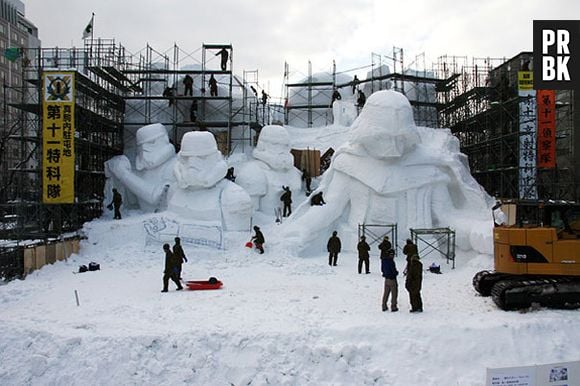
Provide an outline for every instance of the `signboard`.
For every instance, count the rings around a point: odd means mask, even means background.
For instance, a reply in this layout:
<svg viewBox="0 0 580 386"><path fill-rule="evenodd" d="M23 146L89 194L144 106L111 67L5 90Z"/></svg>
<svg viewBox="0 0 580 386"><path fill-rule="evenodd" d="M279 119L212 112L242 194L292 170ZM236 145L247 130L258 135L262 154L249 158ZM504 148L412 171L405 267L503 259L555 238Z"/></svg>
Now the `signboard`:
<svg viewBox="0 0 580 386"><path fill-rule="evenodd" d="M580 89L580 20L533 20L533 44L534 84L536 90L544 89L563 90Z"/></svg>
<svg viewBox="0 0 580 386"><path fill-rule="evenodd" d="M580 361L574 362L566 362L542 365L505 368L487 369L486 386L571 386L580 384Z"/></svg>
<svg viewBox="0 0 580 386"><path fill-rule="evenodd" d="M536 163L536 142L537 138L536 121L536 99L534 90L519 90L519 130L520 134L519 153L519 174L518 178L519 194L519 199L537 199L537 189L536 180L537 176Z"/></svg>
<svg viewBox="0 0 580 386"><path fill-rule="evenodd" d="M536 97L537 101L538 129L538 151L537 168L556 168L556 129L555 90L538 90Z"/></svg>
<svg viewBox="0 0 580 386"><path fill-rule="evenodd" d="M518 90L532 90L533 88L533 72L531 71L518 71Z"/></svg>
<svg viewBox="0 0 580 386"><path fill-rule="evenodd" d="M63 204L74 203L75 194L74 183L75 172L74 133L75 129L74 106L74 72L56 72L48 71L43 73L42 110L42 170L43 192L42 201L46 204Z"/></svg>

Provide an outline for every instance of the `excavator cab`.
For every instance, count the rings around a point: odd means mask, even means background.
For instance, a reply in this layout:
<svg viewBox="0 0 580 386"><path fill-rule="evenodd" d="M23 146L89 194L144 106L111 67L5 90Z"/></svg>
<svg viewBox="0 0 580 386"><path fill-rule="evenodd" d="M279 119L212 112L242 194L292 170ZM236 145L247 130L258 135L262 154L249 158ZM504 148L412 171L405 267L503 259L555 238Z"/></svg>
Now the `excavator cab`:
<svg viewBox="0 0 580 386"><path fill-rule="evenodd" d="M573 304L580 304L580 205L572 202L562 201L521 201L505 203L510 206L508 224L494 227L494 271L482 271L475 275L473 282L475 289L483 296L492 295L495 302L503 309L513 309L529 307L533 303L554 307Z"/></svg>

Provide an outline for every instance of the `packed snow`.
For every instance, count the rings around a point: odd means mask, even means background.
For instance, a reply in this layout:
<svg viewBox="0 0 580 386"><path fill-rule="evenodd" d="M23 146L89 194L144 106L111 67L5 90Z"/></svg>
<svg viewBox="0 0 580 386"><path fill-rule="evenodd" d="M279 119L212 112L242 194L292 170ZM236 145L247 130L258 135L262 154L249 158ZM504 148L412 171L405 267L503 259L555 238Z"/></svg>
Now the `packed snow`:
<svg viewBox="0 0 580 386"><path fill-rule="evenodd" d="M337 267L328 267L326 253L306 259L268 248L268 240L277 232L278 224L263 225L266 253L262 255L243 247L250 234L229 233L224 251L183 244L189 260L182 275L185 280L206 280L213 275L224 282L222 290L176 292L171 282L169 293L161 293L164 258L160 243L146 246L143 224L149 216L130 211L123 220L113 221L110 214L88 224L80 253L34 272L22 281L14 281L0 287L0 325L3 332L0 337L0 383L7 385L168 384L224 385L484 385L486 368L577 360L580 356L580 315L578 311L542 309L525 313L500 311L489 298L478 297L470 284L474 272L492 267L491 256L458 253L456 269L438 259L443 275L424 273L422 314L408 313L408 298L400 276L399 313L381 312L382 281L377 246L372 246L371 275L356 274L357 255L350 251L340 253ZM101 264L101 271L75 274L79 266L94 261ZM404 267L404 258L395 258L400 273ZM425 255L423 262L427 267L433 259ZM80 306L76 305L74 291L78 291Z"/></svg>
<svg viewBox="0 0 580 386"><path fill-rule="evenodd" d="M296 187L293 197L295 213L278 224L270 210L274 200L258 205L243 229L204 223L205 210L239 211L214 197L216 188L231 181L198 178L187 166L198 167L203 160L219 164L220 175L226 170L220 157L214 157L215 143L197 146L208 139L186 136L182 156L151 153L141 161L155 161L139 169L127 158L109 163L110 185L125 183L127 198L133 186L135 209L121 208L123 219L114 221L112 211L85 225L80 253L31 273L25 280L15 280L0 286L0 361L0 384L69 385L165 384L230 385L485 385L486 369L579 360L580 348L580 310L529 309L524 312L503 312L489 299L477 295L470 283L475 272L493 268L493 256L480 252L491 244L490 229L473 227L475 220L491 225L488 197L475 184L449 131L415 127L405 101L388 91L368 99L367 106L351 127L339 125L309 129L310 144L331 145L337 150L330 170L312 185L326 193L327 206L311 208L302 189ZM431 214L428 201L421 201L421 211L404 195L418 222L438 225L446 217L464 232L454 265L436 253L421 252L424 269L432 263L440 264L442 275L423 272L423 313L409 313L409 299L404 287L405 260L400 253L395 260L399 273L399 313L381 311L382 283L378 245L371 244L371 274L357 274L356 240L349 236L357 229L355 210L371 217L359 200L382 211L382 200L400 200L400 192L424 186L431 192L445 186L452 196L447 200L434 199L436 211ZM296 180L300 174L287 165L288 140L293 141L299 128L273 126L261 140L272 141L271 154L259 145L251 158L239 157L236 169L254 163L253 173L262 173L264 183L281 191L279 173L290 173ZM206 280L213 276L225 283L221 289L204 291L178 290L170 282L169 293L161 293L165 257L161 245L179 235L189 261L183 265L183 280ZM335 226L344 244L336 266L329 266L326 242ZM252 237L251 224L259 225L266 238L264 255L244 246ZM172 171L170 182L160 179L148 183L142 176L157 168L157 160ZM162 127L147 128L160 152L167 143ZM100 271L78 273L78 268L93 261L101 265ZM246 192L233 195L255 203L266 197ZM406 179L389 184L387 169L393 168ZM338 206L329 189L347 196L350 203ZM307 243L313 247L305 254L293 243ZM176 182L182 197L164 188ZM336 207L341 212L337 214L312 210ZM387 145L391 158L380 155ZM428 170L427 174L411 174L418 170ZM144 199L153 195L154 205ZM167 202L168 211L158 202ZM207 199L216 204L204 206Z"/></svg>

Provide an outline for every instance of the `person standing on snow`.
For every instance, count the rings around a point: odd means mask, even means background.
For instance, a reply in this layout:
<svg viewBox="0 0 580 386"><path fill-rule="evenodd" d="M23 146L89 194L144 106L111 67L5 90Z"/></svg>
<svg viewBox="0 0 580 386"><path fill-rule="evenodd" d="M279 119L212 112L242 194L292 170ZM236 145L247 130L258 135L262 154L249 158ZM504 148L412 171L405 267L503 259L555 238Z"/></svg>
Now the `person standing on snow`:
<svg viewBox="0 0 580 386"><path fill-rule="evenodd" d="M182 263L188 261L181 244L180 243L180 239L179 237L175 237L175 244L173 247L173 253L176 257L176 259L178 263L178 277L181 281L182 280L181 275L182 267Z"/></svg>
<svg viewBox="0 0 580 386"><path fill-rule="evenodd" d="M334 89L332 96L331 105L331 107L335 100L341 100L342 98L340 92L336 89Z"/></svg>
<svg viewBox="0 0 580 386"><path fill-rule="evenodd" d="M291 215L291 205L292 201L291 194L292 194L290 188L287 186L283 186L284 193L281 195L280 199L283 203L284 204L283 209L283 217L287 217Z"/></svg>
<svg viewBox="0 0 580 386"><path fill-rule="evenodd" d="M256 247L260 252L260 255L264 253L263 243L264 245L265 241L263 234L258 226L254 226L253 228L255 232L255 234L252 238L253 241Z"/></svg>
<svg viewBox="0 0 580 386"><path fill-rule="evenodd" d="M305 183L305 187L306 193L308 196L312 190L311 187L311 185L312 179L309 172L308 172L306 168L305 167L302 171L302 181L306 182Z"/></svg>
<svg viewBox="0 0 580 386"><path fill-rule="evenodd" d="M386 257L391 249L392 249L392 245L390 241L388 236L384 236L384 238L383 240L378 246L381 252L380 257L382 259Z"/></svg>
<svg viewBox="0 0 580 386"><path fill-rule="evenodd" d="M165 267L163 279L163 290L160 292L168 292L168 284L170 278L177 286L178 291L183 289L179 280L178 265L178 259L174 253L172 253L169 244L164 244L163 248L165 252Z"/></svg>
<svg viewBox="0 0 580 386"><path fill-rule="evenodd" d="M407 268L405 269L406 275L406 279L405 286L409 294L411 306L410 312L423 312L423 306L421 296L422 276L423 266L419 259L419 256L416 254L412 254L408 259Z"/></svg>
<svg viewBox="0 0 580 386"><path fill-rule="evenodd" d="M329 239L327 245L327 249L329 253L329 265L333 266L337 266L337 262L338 254L340 253L341 249L341 241L339 237L337 235L337 231L333 231L332 235Z"/></svg>
<svg viewBox="0 0 580 386"><path fill-rule="evenodd" d="M359 111L363 108L366 102L366 97L363 91L359 90L358 92L357 105Z"/></svg>
<svg viewBox="0 0 580 386"><path fill-rule="evenodd" d="M403 249L403 252L406 256L407 263L410 259L414 254L418 256L418 252L417 245L414 244L411 239L406 239L406 244Z"/></svg>
<svg viewBox="0 0 580 386"><path fill-rule="evenodd" d="M365 268L365 273L368 274L370 273L369 266L369 257L370 245L366 242L366 238L363 234L360 239L359 243L357 244L358 256L359 260L358 261L358 273L361 274L362 272L362 267L364 262Z"/></svg>
<svg viewBox="0 0 580 386"><path fill-rule="evenodd" d="M111 204L108 206L112 205L114 208L114 219L121 219L122 217L121 218L120 208L122 204L122 197L121 195L116 188L112 189L113 194L113 198Z"/></svg>
<svg viewBox="0 0 580 386"><path fill-rule="evenodd" d="M381 248L381 267L382 275L384 278L384 291L382 299L382 312L389 310L387 305L390 295L391 299L391 312L397 312L398 310L397 304L398 290L397 276L398 274L394 260L395 253L393 249L388 248L383 257L383 251L386 248ZM386 243L391 244L386 236L385 239L381 244L382 245Z"/></svg>

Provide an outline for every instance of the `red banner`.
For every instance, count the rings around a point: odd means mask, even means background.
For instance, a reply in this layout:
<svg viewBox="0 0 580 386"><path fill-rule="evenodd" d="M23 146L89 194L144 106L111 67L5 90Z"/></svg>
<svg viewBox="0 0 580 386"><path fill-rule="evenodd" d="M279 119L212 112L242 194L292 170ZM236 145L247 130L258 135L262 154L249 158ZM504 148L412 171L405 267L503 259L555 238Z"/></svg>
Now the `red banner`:
<svg viewBox="0 0 580 386"><path fill-rule="evenodd" d="M537 146L538 151L537 168L556 168L556 122L555 99L555 90L537 90L536 98L537 102L537 127L538 131Z"/></svg>

